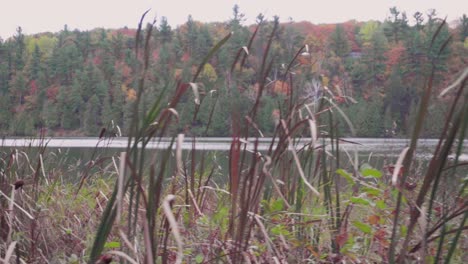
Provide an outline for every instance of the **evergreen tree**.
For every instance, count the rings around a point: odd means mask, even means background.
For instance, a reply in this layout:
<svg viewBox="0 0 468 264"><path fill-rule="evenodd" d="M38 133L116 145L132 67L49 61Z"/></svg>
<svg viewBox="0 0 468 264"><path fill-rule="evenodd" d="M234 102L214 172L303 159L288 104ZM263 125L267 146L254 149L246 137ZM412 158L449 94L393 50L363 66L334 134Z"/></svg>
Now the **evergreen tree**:
<svg viewBox="0 0 468 264"><path fill-rule="evenodd" d="M6 94L0 93L0 106L1 104L0 111L0 132L5 133L3 132L7 131L11 122L12 116L11 109L12 103L8 95L9 94Z"/></svg>
<svg viewBox="0 0 468 264"><path fill-rule="evenodd" d="M52 131L58 128L60 124L60 119L61 117L58 112L57 106L54 102L50 101L46 101L43 108L43 114L45 122L46 127L50 130Z"/></svg>
<svg viewBox="0 0 468 264"><path fill-rule="evenodd" d="M171 57L171 51L168 43L163 43L159 51L159 55L157 63L155 69L154 75L158 77L164 83L168 83L173 77L172 71L173 65L170 63L174 60Z"/></svg>
<svg viewBox="0 0 468 264"><path fill-rule="evenodd" d="M88 136L96 136L98 135L101 123L100 120L100 105L98 97L94 94L89 100L86 105L86 109L84 113L84 129Z"/></svg>
<svg viewBox="0 0 468 264"><path fill-rule="evenodd" d="M418 11L416 12L415 12L413 16L416 23L415 27L417 31L419 31L423 29L423 24L424 18L422 13Z"/></svg>
<svg viewBox="0 0 468 264"><path fill-rule="evenodd" d="M23 68L25 64L24 58L25 56L25 37L23 33L22 32L22 28L18 26L16 34L14 37L15 49L15 70L20 72Z"/></svg>
<svg viewBox="0 0 468 264"><path fill-rule="evenodd" d="M9 67L8 63L8 59L10 51L9 46L7 43L3 43L3 42L0 38L0 95L6 93L8 93L8 88L10 77Z"/></svg>
<svg viewBox="0 0 468 264"><path fill-rule="evenodd" d="M14 77L10 82L9 87L9 91L12 98L12 101L16 104L20 105L24 104L24 97L26 93L27 89L27 82L23 72L21 71L17 71L15 76Z"/></svg>
<svg viewBox="0 0 468 264"><path fill-rule="evenodd" d="M229 31L233 33L230 39L223 48L218 55L219 66L223 71L230 68L235 58L235 54L243 47L248 45L248 41L249 33L246 28L241 25L245 18L245 14L241 13L238 5L234 5L233 10L232 16L227 25Z"/></svg>
<svg viewBox="0 0 468 264"><path fill-rule="evenodd" d="M445 48L440 52L441 49L444 44L450 37L450 32L447 24L444 24L433 41L433 37L436 33L438 29L441 25L441 22L434 19L429 19L428 23L425 29L426 39L426 47L430 48L427 54L428 61L432 63L435 67L436 75L447 70L446 62L449 54L450 54L450 45L445 46Z"/></svg>
<svg viewBox="0 0 468 264"><path fill-rule="evenodd" d="M382 30L378 30L374 32L369 44L365 46L362 58L362 62L364 63L365 67L365 71L364 80L366 80L366 86L374 91L380 90L382 87L384 79L384 75L386 67L386 58L385 53L387 49L387 40Z"/></svg>
<svg viewBox="0 0 468 264"><path fill-rule="evenodd" d="M73 119L73 123L72 127L75 128L82 128L83 118L84 113L85 109L85 104L82 97L80 84L78 80L74 80L69 97L69 102L70 112L74 115Z"/></svg>
<svg viewBox="0 0 468 264"><path fill-rule="evenodd" d="M185 25L186 26L185 43L185 48L191 58L194 54L194 48L195 48L198 35L198 29L196 24L191 15L189 15L187 21Z"/></svg>
<svg viewBox="0 0 468 264"><path fill-rule="evenodd" d="M213 45L213 43L211 35L206 26L201 26L198 30L197 38L196 38L194 47L193 48L193 61L196 62L201 61L208 53L211 49Z"/></svg>
<svg viewBox="0 0 468 264"><path fill-rule="evenodd" d="M34 51L31 58L31 66L30 75L31 79L35 80L38 79L39 73L41 70L41 58L42 54L41 53L38 45L36 44L35 43L34 50Z"/></svg>
<svg viewBox="0 0 468 264"><path fill-rule="evenodd" d="M393 117L392 118L395 122L397 126L396 133L400 132L404 135L406 135L408 131L408 126L407 119L410 113L412 105L416 98L416 94L414 89L413 89L403 82L402 75L402 68L397 66L392 69L392 72L386 84L385 110L389 106Z"/></svg>
<svg viewBox="0 0 468 264"><path fill-rule="evenodd" d="M161 20L159 28L160 36L160 40L161 44L165 44L170 42L172 41L173 33L171 27L168 23L167 18L163 16L161 19Z"/></svg>
<svg viewBox="0 0 468 264"><path fill-rule="evenodd" d="M333 52L338 56L342 58L343 58L349 54L350 50L350 46L349 41L344 30L342 26L338 24L333 32L330 36L330 46Z"/></svg>
<svg viewBox="0 0 468 264"><path fill-rule="evenodd" d="M104 99L104 102L102 108L102 122L105 127L109 127L112 122L116 122L114 120L114 113L112 105L110 93L107 93Z"/></svg>
<svg viewBox="0 0 468 264"><path fill-rule="evenodd" d="M404 36L408 28L408 22L407 17L405 12L401 12L395 7L391 7L390 10L391 15L386 21L386 25L384 31L389 40L393 41L395 44L399 42Z"/></svg>
<svg viewBox="0 0 468 264"><path fill-rule="evenodd" d="M459 19L459 23L458 27L457 27L459 31L460 39L463 43L464 40L468 38L468 18L466 14L462 14L464 15Z"/></svg>
<svg viewBox="0 0 468 264"><path fill-rule="evenodd" d="M117 35L113 37L111 42L112 50L111 52L114 59L116 60L120 60L123 58L124 52L124 40L123 36L121 32L117 32Z"/></svg>

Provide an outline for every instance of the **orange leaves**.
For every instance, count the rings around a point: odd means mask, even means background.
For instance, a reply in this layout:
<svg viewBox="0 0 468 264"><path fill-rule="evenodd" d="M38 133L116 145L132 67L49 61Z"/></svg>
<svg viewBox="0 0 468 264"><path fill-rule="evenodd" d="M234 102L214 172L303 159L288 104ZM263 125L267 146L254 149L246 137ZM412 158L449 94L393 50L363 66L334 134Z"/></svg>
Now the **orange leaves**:
<svg viewBox="0 0 468 264"><path fill-rule="evenodd" d="M380 219L380 216L376 215L370 215L368 218L368 220L369 224L373 225L377 225L380 221L381 217Z"/></svg>
<svg viewBox="0 0 468 264"><path fill-rule="evenodd" d="M126 92L126 97L127 101L134 101L137 97L136 91L132 88L129 88Z"/></svg>
<svg viewBox="0 0 468 264"><path fill-rule="evenodd" d="M312 59L311 61L311 56L302 56L302 55L297 58L298 63L302 65L311 65Z"/></svg>
<svg viewBox="0 0 468 264"><path fill-rule="evenodd" d="M281 94L286 95L286 96L290 94L291 90L290 86L287 82L283 82L283 81L278 80L273 83L273 85L272 92L276 94Z"/></svg>
<svg viewBox="0 0 468 264"><path fill-rule="evenodd" d="M387 57L386 70L387 74L391 73L393 66L399 63L405 51L403 44L398 44L387 51L385 55Z"/></svg>

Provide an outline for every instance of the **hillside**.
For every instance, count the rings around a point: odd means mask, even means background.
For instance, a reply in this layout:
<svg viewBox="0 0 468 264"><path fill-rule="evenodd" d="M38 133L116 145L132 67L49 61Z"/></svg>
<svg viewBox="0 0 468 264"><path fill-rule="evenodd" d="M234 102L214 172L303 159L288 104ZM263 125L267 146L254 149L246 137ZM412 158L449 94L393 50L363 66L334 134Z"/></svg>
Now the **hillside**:
<svg viewBox="0 0 468 264"><path fill-rule="evenodd" d="M263 135L270 135L274 130L275 121L281 113L281 102L293 96L308 102L316 99L321 93L330 93L331 98L341 107L355 126L357 136L405 136L411 126L421 91L431 63L436 63L435 95L456 77L459 72L468 65L468 19L465 15L454 28L443 24L436 40L432 38L442 21L433 14L426 16L419 13L408 19L405 13L392 8L391 17L382 22L376 21L361 22L351 21L340 24L315 25L305 21L281 23L277 20L267 21L260 15L257 25L242 26L242 16L235 12L227 23L200 23L189 17L185 25L172 29L165 18L158 22L152 36L145 95L142 100L147 109L164 88L173 93L177 82L189 82L198 65L217 42L230 32L235 32L230 40L209 62L203 69L197 91L201 97L199 105L195 103L194 95L186 94L176 110L179 116L178 126L170 127L175 131L183 131L189 135L227 136L231 134L230 112L234 104L241 117L255 104L263 64L261 60L273 27L280 27L273 37L271 64L266 92L260 102L260 112L256 122ZM66 26L61 32L24 35L19 27L15 36L0 43L0 134L10 136L36 136L41 133L58 136L98 135L104 126L112 133L118 131L117 126L125 135L131 118L129 109L138 96L135 90L139 63L145 58L135 55L136 29L97 29L90 31L68 30ZM425 136L436 136L443 123L446 104L434 96L430 114L434 120L425 129ZM231 68L238 55L244 53L257 26L258 30L249 50L242 72L232 79ZM292 64L295 79L285 79L285 70L302 46L302 52ZM342 134L347 135L351 132L343 125ZM212 125L205 131L206 123L211 121ZM438 54L442 46L446 47Z"/></svg>

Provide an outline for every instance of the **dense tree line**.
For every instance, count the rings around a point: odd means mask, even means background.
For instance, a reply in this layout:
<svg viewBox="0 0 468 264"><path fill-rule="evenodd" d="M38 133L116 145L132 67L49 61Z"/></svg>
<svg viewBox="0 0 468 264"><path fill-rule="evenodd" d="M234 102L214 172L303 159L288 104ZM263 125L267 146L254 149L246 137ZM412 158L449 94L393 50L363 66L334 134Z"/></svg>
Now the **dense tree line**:
<svg viewBox="0 0 468 264"><path fill-rule="evenodd" d="M177 82L189 82L196 68L214 44L230 32L234 33L229 41L204 67L197 88L200 104L195 103L194 93L184 95L177 109L180 121L171 129L192 135L215 136L227 136L231 134L231 111L237 111L239 116L245 116L256 100L263 51L271 37L271 68L256 123L264 135L271 135L285 100L292 96L305 102L312 102L325 93L341 107L355 125L357 136L405 136L411 127L425 79L430 73L430 65L435 64L434 96L430 112L433 121L426 126L425 136L436 136L443 123L446 104L435 96L438 91L446 86L468 62L468 19L465 14L453 25L442 25L434 9L425 14L417 12L411 18L396 8L389 9L391 16L383 21L351 22L331 25L316 25L306 22L294 22L280 23L278 16L269 21L259 14L256 21L260 26L249 51L246 47L257 25L245 26L243 15L236 5L230 20L220 23L200 23L189 16L186 23L173 30L165 17L161 18L152 34L150 68L145 86L145 95L142 101L143 111L166 90L166 95L174 90ZM70 30L65 26L60 32L25 35L19 27L14 36L0 42L0 133L4 135L37 135L41 132L51 135L98 135L102 127L115 132L118 126L125 134L132 118L130 109L137 96L138 62L143 59L134 54L136 30L125 28L116 30L100 29L89 31ZM241 74L230 75L231 66L241 52L249 54ZM296 54L305 45L303 51L292 64L295 79L285 79L284 71ZM274 36L269 36L273 27L279 27ZM343 135L350 132L343 125ZM437 39L432 37L438 29Z"/></svg>

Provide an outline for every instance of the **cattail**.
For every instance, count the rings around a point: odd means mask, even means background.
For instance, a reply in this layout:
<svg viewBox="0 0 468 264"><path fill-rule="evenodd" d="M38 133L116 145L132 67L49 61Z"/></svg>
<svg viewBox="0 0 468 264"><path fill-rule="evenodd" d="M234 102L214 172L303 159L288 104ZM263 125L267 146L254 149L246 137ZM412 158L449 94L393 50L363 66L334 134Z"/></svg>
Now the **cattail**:
<svg viewBox="0 0 468 264"><path fill-rule="evenodd" d="M22 180L17 180L16 182L15 180L14 187L15 185L15 190L16 190L23 187L24 183L24 181Z"/></svg>
<svg viewBox="0 0 468 264"><path fill-rule="evenodd" d="M110 255L107 254L103 255L100 257L98 262L96 263L103 264L107 264L111 263L113 259L111 255Z"/></svg>
<svg viewBox="0 0 468 264"><path fill-rule="evenodd" d="M106 129L107 128L103 127L100 132L99 136L99 140L100 139L105 135Z"/></svg>

